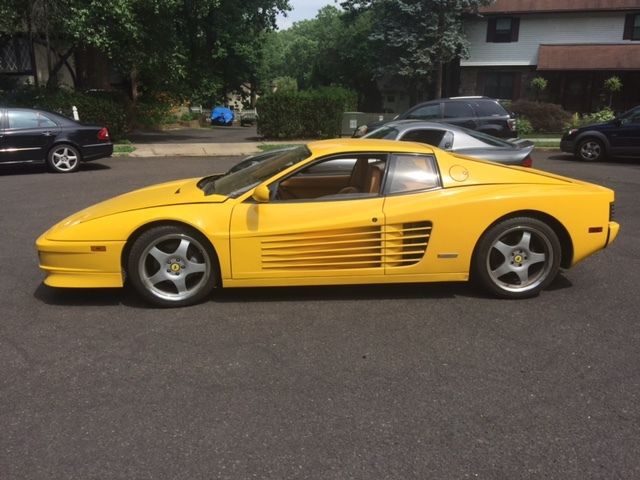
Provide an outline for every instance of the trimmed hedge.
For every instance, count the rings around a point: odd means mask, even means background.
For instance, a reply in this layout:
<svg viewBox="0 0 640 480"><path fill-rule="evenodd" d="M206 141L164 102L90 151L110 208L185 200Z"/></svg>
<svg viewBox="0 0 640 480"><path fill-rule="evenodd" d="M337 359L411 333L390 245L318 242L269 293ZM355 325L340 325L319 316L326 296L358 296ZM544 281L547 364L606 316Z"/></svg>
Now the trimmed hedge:
<svg viewBox="0 0 640 480"><path fill-rule="evenodd" d="M520 117L526 118L530 122L532 127L535 132L555 133L563 131L565 127L571 120L571 114L562 109L562 107L556 104L523 100L518 100L510 104L510 109Z"/></svg>
<svg viewBox="0 0 640 480"><path fill-rule="evenodd" d="M257 106L258 112L258 133L268 138L281 139L306 138L335 138L341 135L342 112L354 109L356 101L356 94L346 89L335 87L329 87L317 90L296 92L279 92L261 97Z"/></svg>

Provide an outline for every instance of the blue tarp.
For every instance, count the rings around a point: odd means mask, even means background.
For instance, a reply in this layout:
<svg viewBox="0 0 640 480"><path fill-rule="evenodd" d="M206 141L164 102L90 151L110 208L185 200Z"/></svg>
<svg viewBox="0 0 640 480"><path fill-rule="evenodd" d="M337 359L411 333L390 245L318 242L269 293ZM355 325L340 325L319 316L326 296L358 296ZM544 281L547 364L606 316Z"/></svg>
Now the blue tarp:
<svg viewBox="0 0 640 480"><path fill-rule="evenodd" d="M224 107L215 107L211 113L211 123L219 125L231 125L234 119L234 115L233 111L228 108Z"/></svg>

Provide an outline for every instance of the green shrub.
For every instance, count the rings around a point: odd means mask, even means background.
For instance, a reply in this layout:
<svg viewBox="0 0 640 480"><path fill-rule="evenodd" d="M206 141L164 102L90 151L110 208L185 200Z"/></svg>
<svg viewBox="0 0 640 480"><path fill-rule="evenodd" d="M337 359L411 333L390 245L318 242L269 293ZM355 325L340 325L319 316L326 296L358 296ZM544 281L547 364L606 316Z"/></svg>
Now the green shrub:
<svg viewBox="0 0 640 480"><path fill-rule="evenodd" d="M188 121L199 120L201 114L197 112L193 112L189 111L184 113L180 116L180 120L183 121Z"/></svg>
<svg viewBox="0 0 640 480"><path fill-rule="evenodd" d="M535 91L536 100L539 100L540 95L545 91L548 85L548 81L543 77L537 76L531 80L530 84L531 88Z"/></svg>
<svg viewBox="0 0 640 480"><path fill-rule="evenodd" d="M356 95L351 91L337 87L327 87L318 90L295 92L289 91L267 95L261 98L257 106L259 114L258 121L258 132L268 138L330 138L339 137L341 133L342 112L354 109L356 101Z"/></svg>
<svg viewBox="0 0 640 480"><path fill-rule="evenodd" d="M534 132L551 133L561 132L566 124L571 121L571 114L563 110L561 106L551 103L535 102L524 100L519 100L512 103L511 110L519 116L523 116L529 120Z"/></svg>
<svg viewBox="0 0 640 480"><path fill-rule="evenodd" d="M178 120L176 115L172 113L172 106L171 104L158 101L140 101L136 103L134 111L135 125L144 128L156 128L163 125L174 123Z"/></svg>
<svg viewBox="0 0 640 480"><path fill-rule="evenodd" d="M606 107L601 110L590 114L586 114L582 115L575 113L565 127L566 129L579 128L584 126L602 123L605 123L615 118L614 112L610 108Z"/></svg>
<svg viewBox="0 0 640 480"><path fill-rule="evenodd" d="M519 116L517 119L517 132L519 136L524 136L529 135L534 132L531 122L524 116Z"/></svg>

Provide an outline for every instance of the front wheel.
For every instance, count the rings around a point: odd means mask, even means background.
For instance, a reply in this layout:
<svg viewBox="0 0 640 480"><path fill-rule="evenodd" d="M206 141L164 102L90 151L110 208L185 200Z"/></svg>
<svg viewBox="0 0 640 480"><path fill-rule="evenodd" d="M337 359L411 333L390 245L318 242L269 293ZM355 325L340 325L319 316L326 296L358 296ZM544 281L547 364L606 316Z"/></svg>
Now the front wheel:
<svg viewBox="0 0 640 480"><path fill-rule="evenodd" d="M156 227L144 233L134 242L127 260L127 270L131 284L150 303L164 307L175 307L195 304L209 295L215 286L216 269L215 256L206 239L197 233L185 228L167 225Z"/></svg>
<svg viewBox="0 0 640 480"><path fill-rule="evenodd" d="M474 257L472 274L485 290L499 297L506 298L527 298L535 296L554 279L559 269L561 257L561 247L557 234L545 223L534 218L523 217L506 220L495 225L483 235L476 248Z"/></svg>
<svg viewBox="0 0 640 480"><path fill-rule="evenodd" d="M605 149L603 143L599 140L593 138L589 138L580 142L577 151L577 155L581 160L591 162L599 161L604 159L605 155Z"/></svg>
<svg viewBox="0 0 640 480"><path fill-rule="evenodd" d="M61 144L53 147L49 152L47 158L47 162L52 171L59 173L70 173L78 170L80 166L81 156L78 150L70 145L65 144Z"/></svg>

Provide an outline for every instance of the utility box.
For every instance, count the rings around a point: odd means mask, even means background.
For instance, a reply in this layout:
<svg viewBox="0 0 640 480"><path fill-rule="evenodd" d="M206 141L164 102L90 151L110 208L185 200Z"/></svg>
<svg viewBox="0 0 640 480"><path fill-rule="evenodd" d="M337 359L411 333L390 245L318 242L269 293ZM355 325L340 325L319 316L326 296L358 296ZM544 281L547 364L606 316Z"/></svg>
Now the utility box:
<svg viewBox="0 0 640 480"><path fill-rule="evenodd" d="M351 137L358 126L366 123L365 117L366 115L362 112L344 112L343 115L342 120L341 135Z"/></svg>

